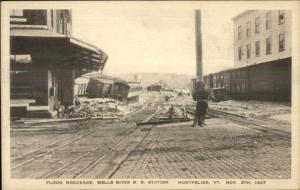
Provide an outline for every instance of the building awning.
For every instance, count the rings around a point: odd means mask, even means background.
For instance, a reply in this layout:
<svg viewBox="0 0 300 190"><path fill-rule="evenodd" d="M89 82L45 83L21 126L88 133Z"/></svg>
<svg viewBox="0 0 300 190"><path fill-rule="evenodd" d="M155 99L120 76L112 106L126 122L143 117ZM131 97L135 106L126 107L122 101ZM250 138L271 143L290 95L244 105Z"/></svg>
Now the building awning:
<svg viewBox="0 0 300 190"><path fill-rule="evenodd" d="M115 82L112 80L100 78L93 77L89 79L92 80L102 83L112 84Z"/></svg>
<svg viewBox="0 0 300 190"><path fill-rule="evenodd" d="M29 55L32 57L30 64L52 64L67 65L72 67L75 71L75 77L78 77L84 74L92 71L96 71L103 70L106 62L108 58L107 54L103 52L100 48L83 41L76 38L53 32L49 30L43 29L10 29L11 45L11 50L10 54L15 56L20 55ZM12 60L11 64L16 64Z"/></svg>
<svg viewBox="0 0 300 190"><path fill-rule="evenodd" d="M70 38L71 48L75 56L74 63L76 70L76 74L75 72L76 77L80 76L87 73L91 71L94 71L103 70L106 62L108 58L107 54L97 47L81 40L80 40L73 37Z"/></svg>
<svg viewBox="0 0 300 190"><path fill-rule="evenodd" d="M10 36L13 37L39 37L56 38L66 38L66 35L65 35L51 31L52 30L48 30L45 28L44 29L41 27L36 27L29 25L33 28L16 28L18 29L11 28L10 31ZM43 26L45 27L47 26Z"/></svg>

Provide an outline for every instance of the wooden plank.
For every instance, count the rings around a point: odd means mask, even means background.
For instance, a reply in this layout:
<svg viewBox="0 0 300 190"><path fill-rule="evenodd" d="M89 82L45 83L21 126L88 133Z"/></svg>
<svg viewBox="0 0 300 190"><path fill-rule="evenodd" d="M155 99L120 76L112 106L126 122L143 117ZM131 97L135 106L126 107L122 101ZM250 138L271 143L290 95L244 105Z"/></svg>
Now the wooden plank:
<svg viewBox="0 0 300 190"><path fill-rule="evenodd" d="M191 119L187 119L183 118L181 119L172 119L168 120L152 121L144 122L136 123L137 126L150 125L157 125L171 123L177 123L182 122L191 121Z"/></svg>
<svg viewBox="0 0 300 190"><path fill-rule="evenodd" d="M158 117L155 119L164 120L169 120L174 119L172 120L180 119L178 120L182 119L186 119L183 117Z"/></svg>
<svg viewBox="0 0 300 190"><path fill-rule="evenodd" d="M98 120L110 120L121 119L118 117L91 117L91 119Z"/></svg>
<svg viewBox="0 0 300 190"><path fill-rule="evenodd" d="M13 99L11 100L10 101L10 106L13 107L28 107L30 103L35 103L35 100L33 99Z"/></svg>
<svg viewBox="0 0 300 190"><path fill-rule="evenodd" d="M15 122L20 123L31 124L48 123L65 122L82 121L91 119L96 120L112 120L121 119L118 117L95 117L85 118L81 117L83 118L75 118L59 119L40 119L24 120L19 120Z"/></svg>

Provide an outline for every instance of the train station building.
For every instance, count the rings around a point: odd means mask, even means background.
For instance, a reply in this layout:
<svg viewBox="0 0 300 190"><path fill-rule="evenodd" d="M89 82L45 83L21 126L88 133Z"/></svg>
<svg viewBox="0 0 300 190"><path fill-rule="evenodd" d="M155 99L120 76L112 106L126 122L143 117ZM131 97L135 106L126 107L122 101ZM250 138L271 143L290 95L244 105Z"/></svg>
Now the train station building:
<svg viewBox="0 0 300 190"><path fill-rule="evenodd" d="M29 117L33 116L42 117L57 117L62 110L74 103L74 82L75 78L91 71L103 70L108 56L102 50L95 46L78 39L72 37L72 14L71 10L27 10L14 10L10 11L10 77L11 117Z"/></svg>

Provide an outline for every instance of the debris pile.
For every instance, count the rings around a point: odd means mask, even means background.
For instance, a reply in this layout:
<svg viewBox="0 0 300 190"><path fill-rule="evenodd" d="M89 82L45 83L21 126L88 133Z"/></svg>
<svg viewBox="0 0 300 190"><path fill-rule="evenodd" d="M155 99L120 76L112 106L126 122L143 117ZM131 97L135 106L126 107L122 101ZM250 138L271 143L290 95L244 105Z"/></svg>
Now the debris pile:
<svg viewBox="0 0 300 190"><path fill-rule="evenodd" d="M75 105L71 106L60 115L60 117L65 118L84 118L101 117L103 118L116 117L120 118L142 107L142 105L146 103L150 100L152 96L151 93L142 93L140 96L139 101L134 103L130 103L124 102L109 98L94 98L80 97L75 100Z"/></svg>
<svg viewBox="0 0 300 190"><path fill-rule="evenodd" d="M268 117L276 119L275 118L275 117L280 120L285 120L290 121L291 119L291 105L288 103L273 102L261 101L256 101L252 100L248 101L228 100L226 101L216 103L212 102L209 103L209 107L231 113L236 114L237 114L249 117L253 116Z"/></svg>
<svg viewBox="0 0 300 190"><path fill-rule="evenodd" d="M120 103L120 102L117 101L112 99L106 98L80 98L75 100L75 105L70 107L66 110L65 109L64 113L61 115L66 118L77 118L82 117L86 118L97 117L121 117L124 113L118 108Z"/></svg>

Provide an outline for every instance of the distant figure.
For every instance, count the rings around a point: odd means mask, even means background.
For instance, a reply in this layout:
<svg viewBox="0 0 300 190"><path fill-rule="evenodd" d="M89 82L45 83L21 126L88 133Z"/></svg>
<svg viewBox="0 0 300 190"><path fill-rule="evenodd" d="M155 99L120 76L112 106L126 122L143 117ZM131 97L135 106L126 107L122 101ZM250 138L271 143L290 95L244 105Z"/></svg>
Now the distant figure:
<svg viewBox="0 0 300 190"><path fill-rule="evenodd" d="M165 101L168 102L169 100L169 96L167 96L169 95L165 96Z"/></svg>
<svg viewBox="0 0 300 190"><path fill-rule="evenodd" d="M206 113L207 112L208 104L208 102L207 104L209 93L205 90L205 86L202 82L198 82L196 86L196 89L194 93L193 94L193 98L196 102L197 100L196 109L194 120L194 122L192 126L192 127L196 127L197 122L200 127L203 127Z"/></svg>
<svg viewBox="0 0 300 190"><path fill-rule="evenodd" d="M169 109L168 114L169 112L169 118L172 118L175 113L174 105L172 104L170 108Z"/></svg>

